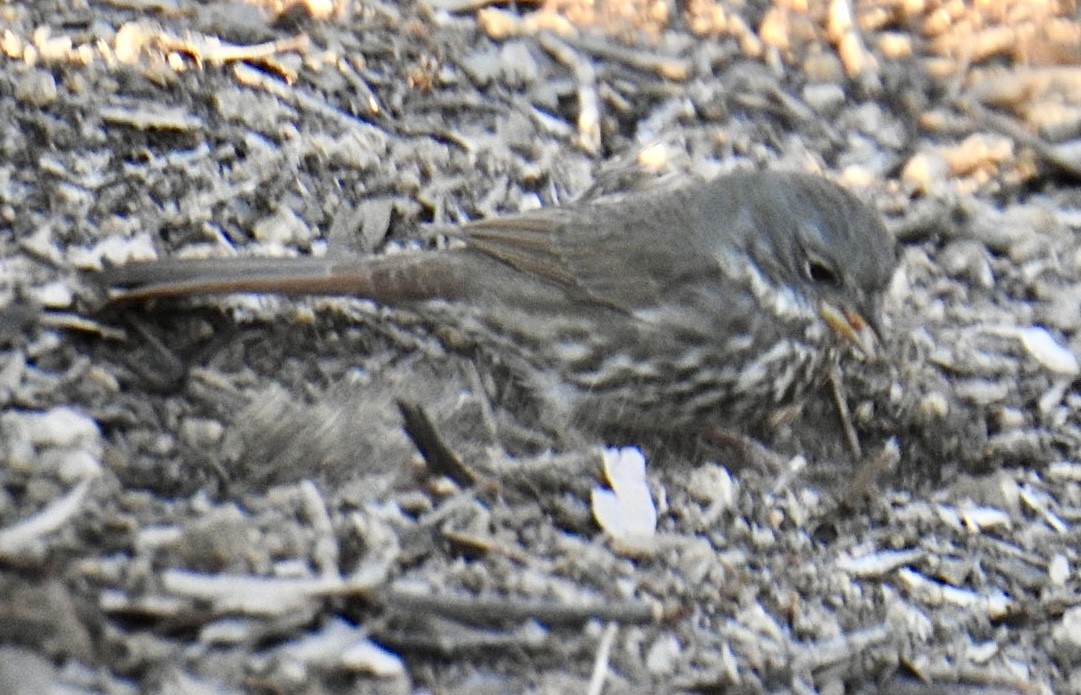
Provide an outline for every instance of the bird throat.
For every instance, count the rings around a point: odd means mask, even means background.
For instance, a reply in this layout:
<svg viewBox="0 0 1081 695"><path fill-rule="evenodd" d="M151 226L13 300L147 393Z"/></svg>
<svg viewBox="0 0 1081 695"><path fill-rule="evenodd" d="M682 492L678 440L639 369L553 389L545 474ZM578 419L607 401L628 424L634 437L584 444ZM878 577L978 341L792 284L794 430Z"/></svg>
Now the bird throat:
<svg viewBox="0 0 1081 695"><path fill-rule="evenodd" d="M786 322L815 323L819 315L811 301L799 294L796 288L785 283L774 283L767 278L758 265L748 256L744 256L736 279L744 281L760 307L779 320Z"/></svg>

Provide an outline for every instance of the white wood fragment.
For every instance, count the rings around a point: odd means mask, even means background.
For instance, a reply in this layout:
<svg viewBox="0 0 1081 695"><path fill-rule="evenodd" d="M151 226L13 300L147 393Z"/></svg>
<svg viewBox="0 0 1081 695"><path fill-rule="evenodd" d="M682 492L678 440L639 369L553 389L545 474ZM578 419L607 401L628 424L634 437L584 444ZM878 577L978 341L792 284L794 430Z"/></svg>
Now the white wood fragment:
<svg viewBox="0 0 1081 695"><path fill-rule="evenodd" d="M611 488L594 487L591 496L593 513L598 525L620 545L628 546L628 550L637 548L645 551L642 545L650 545L656 532L657 512L645 477L645 459L638 448L607 449L603 455L604 474Z"/></svg>
<svg viewBox="0 0 1081 695"><path fill-rule="evenodd" d="M973 663L982 664L988 663L999 652L999 648L996 642L992 641L988 641L983 643L970 645L966 651L968 659Z"/></svg>
<svg viewBox="0 0 1081 695"><path fill-rule="evenodd" d="M973 532L980 533L990 529L1010 528L1010 518L1008 514L1000 509L989 507L970 507L962 509L961 518L966 528Z"/></svg>
<svg viewBox="0 0 1081 695"><path fill-rule="evenodd" d="M1067 348L1060 345L1050 333L1044 327L1034 326L1020 331L1019 335L1022 345L1030 355L1046 369L1053 373L1068 376L1077 376L1081 371L1081 367L1076 356Z"/></svg>
<svg viewBox="0 0 1081 695"><path fill-rule="evenodd" d="M1071 573L1069 560L1062 553L1056 553L1052 558L1048 566L1048 572L1050 583L1054 586L1063 588Z"/></svg>
<svg viewBox="0 0 1081 695"><path fill-rule="evenodd" d="M22 521L0 531L0 557L10 557L28 549L37 540L60 529L82 509L91 481L88 477L82 480L66 494L48 505L36 514Z"/></svg>
<svg viewBox="0 0 1081 695"><path fill-rule="evenodd" d="M342 665L354 671L370 674L379 678L397 678L405 676L405 669L402 660L395 654L368 639L364 639L354 644L343 651L340 656L340 661Z"/></svg>
<svg viewBox="0 0 1081 695"><path fill-rule="evenodd" d="M992 589L984 593L947 585L929 578L909 568L902 568L897 574L903 587L917 600L928 606L950 605L982 611L985 616L992 619L1002 618L1011 609L1012 601L1003 591Z"/></svg>
<svg viewBox="0 0 1081 695"><path fill-rule="evenodd" d="M860 578L872 578L881 577L901 567L917 562L924 555L923 551L916 549L892 551L888 550L871 553L860 557L842 557L837 561L836 566L843 571Z"/></svg>

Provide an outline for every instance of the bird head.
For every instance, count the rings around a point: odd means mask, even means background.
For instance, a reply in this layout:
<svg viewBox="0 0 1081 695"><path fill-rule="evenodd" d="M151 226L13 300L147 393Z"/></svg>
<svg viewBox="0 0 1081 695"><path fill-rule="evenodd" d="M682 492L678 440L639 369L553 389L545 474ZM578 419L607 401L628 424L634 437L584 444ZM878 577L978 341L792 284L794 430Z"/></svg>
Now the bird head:
<svg viewBox="0 0 1081 695"><path fill-rule="evenodd" d="M801 305L816 315L839 337L868 356L875 357L881 338L883 296L897 266L894 241L874 211L850 193L822 177L794 173L760 173L748 188L744 209L752 219L753 238L749 240L747 251L773 285L790 289Z"/></svg>

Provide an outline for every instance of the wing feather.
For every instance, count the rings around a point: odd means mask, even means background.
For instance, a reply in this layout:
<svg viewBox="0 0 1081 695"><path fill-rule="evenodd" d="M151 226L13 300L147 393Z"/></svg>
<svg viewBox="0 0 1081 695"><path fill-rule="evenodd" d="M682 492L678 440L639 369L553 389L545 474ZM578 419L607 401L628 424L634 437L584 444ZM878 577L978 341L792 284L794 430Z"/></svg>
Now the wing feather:
<svg viewBox="0 0 1081 695"><path fill-rule="evenodd" d="M688 208L680 192L665 191L664 195L640 193L637 197L578 206L544 209L521 215L475 222L461 228L455 235L473 249L536 278L555 285L572 296L626 312L632 312L661 303L671 289L682 285L690 275L716 273L716 261L692 250L702 248L693 238L695 222L688 218Z"/></svg>

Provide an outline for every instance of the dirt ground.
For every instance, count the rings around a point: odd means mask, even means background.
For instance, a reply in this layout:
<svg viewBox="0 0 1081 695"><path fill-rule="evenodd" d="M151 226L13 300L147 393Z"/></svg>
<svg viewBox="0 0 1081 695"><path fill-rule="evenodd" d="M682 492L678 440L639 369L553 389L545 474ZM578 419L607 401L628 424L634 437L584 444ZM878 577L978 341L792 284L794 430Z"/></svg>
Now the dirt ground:
<svg viewBox="0 0 1081 695"><path fill-rule="evenodd" d="M1081 24L1074 0L815 0L540 2L315 0L295 5L155 0L11 1L0 12L0 693L778 693L1081 693L1081 396L1075 388L1081 342ZM876 206L899 241L902 264L887 301L887 360L842 364L844 396L863 453L851 451L829 389L784 425L755 433L782 463L751 465L714 450L680 454L647 448L647 485L658 514L656 533L629 547L598 526L591 500L603 483L601 441L567 449L534 429L500 373L477 368L440 327L357 300L227 296L100 312L91 272L107 264L169 255L346 254L429 244L428 228L676 179L741 168L789 168L828 175Z"/></svg>

